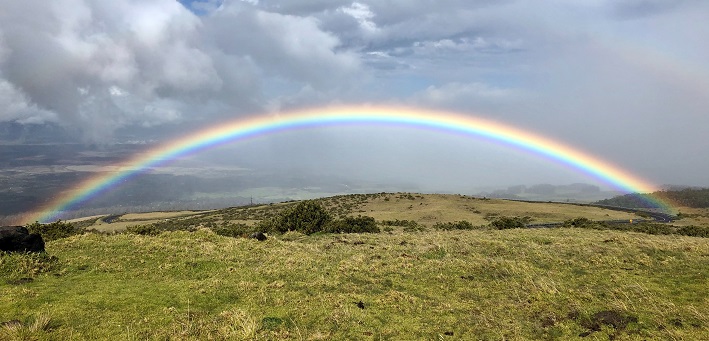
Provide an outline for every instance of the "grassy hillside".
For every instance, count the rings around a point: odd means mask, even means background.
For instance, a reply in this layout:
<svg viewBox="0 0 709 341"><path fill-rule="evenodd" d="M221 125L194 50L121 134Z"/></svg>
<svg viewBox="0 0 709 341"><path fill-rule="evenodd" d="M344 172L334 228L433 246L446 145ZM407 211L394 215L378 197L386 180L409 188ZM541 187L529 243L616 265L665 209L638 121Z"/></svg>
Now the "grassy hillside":
<svg viewBox="0 0 709 341"><path fill-rule="evenodd" d="M379 193L336 196L317 200L336 216L348 216L365 215L373 217L378 221L399 219L415 221L424 226L431 226L436 223L442 223L465 220L475 225L487 225L493 218L501 216L511 216L530 217L530 222L535 223L560 222L579 217L585 217L592 220L626 220L640 218L632 213L616 211L601 208L558 203L538 203L520 202L498 199L487 199L456 195L396 193ZM116 217L110 224L94 217L84 222L82 226L103 231L120 231L131 225L148 224L171 219L174 223L201 224L212 222L216 224L226 223L242 223L251 225L262 219L271 217L295 204L294 202L233 208L211 211L192 212L188 211L174 212L128 214Z"/></svg>
<svg viewBox="0 0 709 341"><path fill-rule="evenodd" d="M423 229L389 226L385 232L369 234L315 234L307 236L296 232L270 236L267 241L219 236L210 230L164 232L155 236L87 233L47 242L47 255L0 254L0 340L151 339L193 340L214 339L375 340L454 339L607 339L624 340L709 339L709 237L659 236L629 232L573 228L496 230L487 228L447 231L430 228L432 222L455 221L480 216L483 222L492 213L556 220L567 214L580 218L585 207L514 203L453 196L391 194L327 198L323 202L331 212L341 214L367 214L379 220L415 219ZM209 212L180 212L181 218L153 214L149 219L174 219L178 222L251 221L271 217L293 204L284 204Z"/></svg>

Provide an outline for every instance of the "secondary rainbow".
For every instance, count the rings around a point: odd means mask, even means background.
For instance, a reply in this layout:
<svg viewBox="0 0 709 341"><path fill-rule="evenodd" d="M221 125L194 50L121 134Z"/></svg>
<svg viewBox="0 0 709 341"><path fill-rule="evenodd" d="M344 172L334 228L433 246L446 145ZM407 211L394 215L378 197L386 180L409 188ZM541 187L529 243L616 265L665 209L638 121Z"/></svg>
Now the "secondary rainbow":
<svg viewBox="0 0 709 341"><path fill-rule="evenodd" d="M55 221L65 211L73 209L126 180L131 176L149 170L174 159L219 145L241 141L253 137L293 130L342 125L391 125L438 131L444 133L478 137L530 152L569 166L624 191L646 193L657 190L656 186L620 168L565 144L507 125L471 116L447 112L399 107L329 107L271 115L265 115L238 119L196 132L183 138L168 142L114 166L118 171L97 175L58 195L47 204L35 211L33 219L42 222ZM671 206L659 199L647 198L655 204L666 209Z"/></svg>

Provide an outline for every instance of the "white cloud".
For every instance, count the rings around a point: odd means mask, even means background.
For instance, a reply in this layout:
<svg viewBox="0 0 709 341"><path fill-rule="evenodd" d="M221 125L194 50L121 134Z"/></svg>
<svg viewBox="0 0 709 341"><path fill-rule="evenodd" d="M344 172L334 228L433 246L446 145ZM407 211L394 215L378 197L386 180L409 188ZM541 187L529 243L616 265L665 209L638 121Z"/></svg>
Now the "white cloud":
<svg viewBox="0 0 709 341"><path fill-rule="evenodd" d="M10 83L0 77L0 121L14 121L25 124L39 124L58 120L56 114L39 108L30 102L25 95Z"/></svg>
<svg viewBox="0 0 709 341"><path fill-rule="evenodd" d="M48 4L36 1L2 3L3 12L0 16L0 33L13 32L0 45L0 73L3 77L5 102L12 98L13 108L36 108L34 116L81 128L91 139L110 135L110 131L129 125L156 125L194 119L205 119L200 115L213 115L216 107L232 114L241 110L251 111L271 103L262 93L269 79L290 85L295 90L306 86L318 91L330 92L354 79L360 67L358 55L341 48L338 37L320 29L318 19L274 13L257 9L258 1L221 3L202 17L197 16L174 0L116 1L78 0L57 0ZM0 120L27 120L29 114L17 115L18 109L6 109ZM199 110L200 106L212 109L184 114L181 110ZM91 133L99 125L101 134ZM119 96L123 104L115 103Z"/></svg>
<svg viewBox="0 0 709 341"><path fill-rule="evenodd" d="M338 8L338 12L339 11L348 15L354 18L359 24L362 29L367 33L371 34L377 31L377 27L375 23L371 20L375 16L368 5L357 2L353 2L350 6L345 6Z"/></svg>
<svg viewBox="0 0 709 341"><path fill-rule="evenodd" d="M423 90L416 93L411 97L410 101L413 105L437 108L444 108L461 112L474 112L491 116L507 116L517 111L520 104L530 100L531 94L519 89L497 87L492 85L479 82L462 83L458 82L453 82L435 86L432 85Z"/></svg>

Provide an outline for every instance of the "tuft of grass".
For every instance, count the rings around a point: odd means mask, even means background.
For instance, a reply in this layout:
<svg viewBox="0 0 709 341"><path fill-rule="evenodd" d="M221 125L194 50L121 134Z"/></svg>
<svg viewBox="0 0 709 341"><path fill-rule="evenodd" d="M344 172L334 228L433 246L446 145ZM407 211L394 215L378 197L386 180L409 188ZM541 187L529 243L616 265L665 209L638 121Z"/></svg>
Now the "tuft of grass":
<svg viewBox="0 0 709 341"><path fill-rule="evenodd" d="M33 318L29 319L24 323L18 320L14 320L3 322L0 326L0 340L38 340L51 339L51 330L53 321L47 313L38 313Z"/></svg>
<svg viewBox="0 0 709 341"><path fill-rule="evenodd" d="M13 253L0 251L0 277L8 284L15 285L28 283L34 280L38 275L54 271L59 268L59 259L46 253Z"/></svg>

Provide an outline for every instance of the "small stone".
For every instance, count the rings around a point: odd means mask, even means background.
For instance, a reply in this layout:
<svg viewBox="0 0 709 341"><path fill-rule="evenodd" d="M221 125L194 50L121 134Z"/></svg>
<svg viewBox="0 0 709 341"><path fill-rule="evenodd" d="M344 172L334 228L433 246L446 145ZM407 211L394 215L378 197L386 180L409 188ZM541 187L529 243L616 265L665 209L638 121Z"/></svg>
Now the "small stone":
<svg viewBox="0 0 709 341"><path fill-rule="evenodd" d="M261 232L256 232L249 235L249 238L258 240L259 241L265 241L267 238L265 234Z"/></svg>

